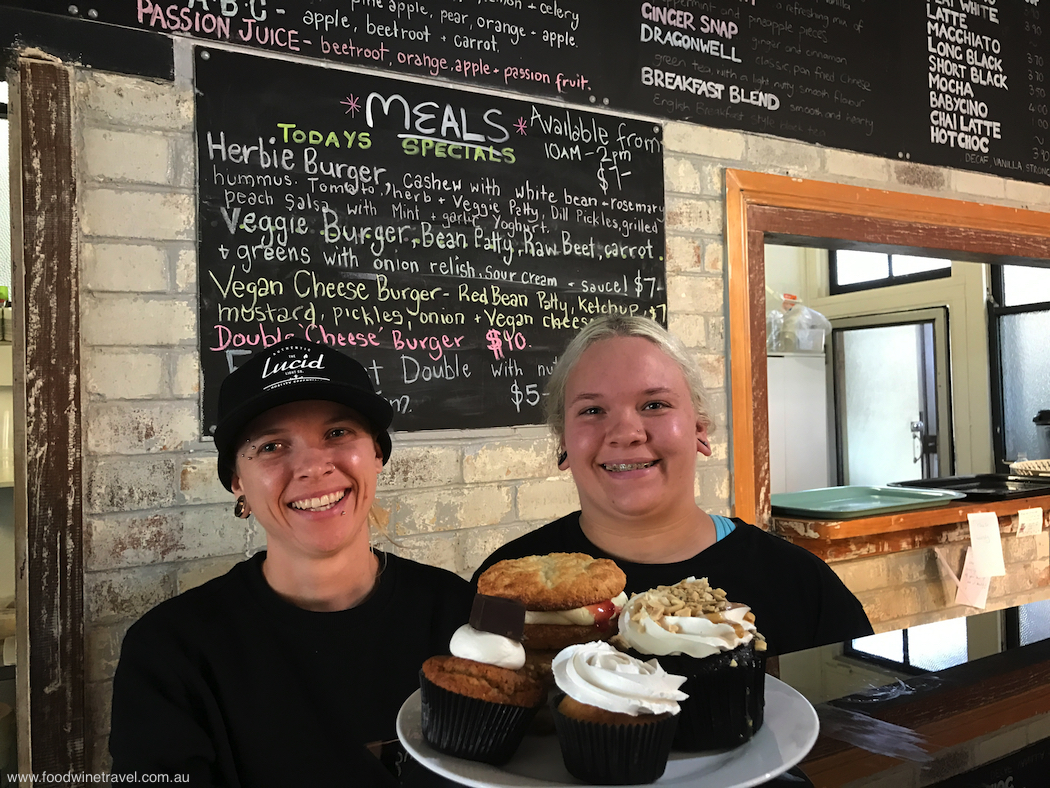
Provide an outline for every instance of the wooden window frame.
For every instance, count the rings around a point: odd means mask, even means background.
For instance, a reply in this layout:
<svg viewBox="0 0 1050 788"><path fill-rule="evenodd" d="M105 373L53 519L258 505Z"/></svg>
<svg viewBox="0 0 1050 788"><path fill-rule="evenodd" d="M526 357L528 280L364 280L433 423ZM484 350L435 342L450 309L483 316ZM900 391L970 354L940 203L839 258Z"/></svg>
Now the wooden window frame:
<svg viewBox="0 0 1050 788"><path fill-rule="evenodd" d="M957 260L1010 263L1031 259L1050 259L1050 213L922 195L737 170L726 169L726 241L730 346L730 365L734 515L767 529L771 521L765 318L765 275L764 246L766 242L822 247L855 248L923 254L942 251Z"/></svg>
<svg viewBox="0 0 1050 788"><path fill-rule="evenodd" d="M951 278L951 267L910 274L898 275L893 274L892 263L893 253L887 253L887 261L889 272L885 278L862 281L845 285L839 284L837 271L838 265L837 253L839 249L830 249L828 263L829 275L828 279L830 295L838 295L868 291L920 282L924 282L944 278Z"/></svg>

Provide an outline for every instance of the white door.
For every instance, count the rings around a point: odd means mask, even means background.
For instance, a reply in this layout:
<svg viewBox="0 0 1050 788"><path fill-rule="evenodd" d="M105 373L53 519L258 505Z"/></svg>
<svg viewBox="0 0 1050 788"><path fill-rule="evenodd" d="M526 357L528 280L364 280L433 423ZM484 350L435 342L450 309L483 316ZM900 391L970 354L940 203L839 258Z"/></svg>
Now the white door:
<svg viewBox="0 0 1050 788"><path fill-rule="evenodd" d="M931 309L832 321L832 347L834 362L835 411L838 446L839 479L842 484L873 485L950 475L953 471L947 366L947 310Z"/></svg>

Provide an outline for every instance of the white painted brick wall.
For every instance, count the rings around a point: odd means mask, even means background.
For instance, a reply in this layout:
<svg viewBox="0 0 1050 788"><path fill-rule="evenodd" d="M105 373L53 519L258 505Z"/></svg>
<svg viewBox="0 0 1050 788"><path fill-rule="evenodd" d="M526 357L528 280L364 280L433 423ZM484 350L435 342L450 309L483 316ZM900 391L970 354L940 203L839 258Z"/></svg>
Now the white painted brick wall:
<svg viewBox="0 0 1050 788"><path fill-rule="evenodd" d="M711 468L705 467L701 470L700 501L702 507L708 510L718 510L731 496L731 479L728 469L712 464Z"/></svg>
<svg viewBox="0 0 1050 788"><path fill-rule="evenodd" d="M914 187L920 191L933 193L947 191L950 174L948 170L925 165L906 162L898 162L891 166L892 179L901 186Z"/></svg>
<svg viewBox="0 0 1050 788"><path fill-rule="evenodd" d="M100 682L87 682L85 686L85 702L86 714L85 727L89 730L97 730L108 722L111 716L112 684L110 680Z"/></svg>
<svg viewBox="0 0 1050 788"><path fill-rule="evenodd" d="M553 520L579 508L578 495L569 473L563 473L558 476L545 480L536 480L520 484L517 489L517 508L519 519L526 522L543 522Z"/></svg>
<svg viewBox="0 0 1050 788"><path fill-rule="evenodd" d="M704 269L704 254L705 246L703 241L694 237L675 235L668 235L665 241L666 251L666 270L668 275L676 273L701 273Z"/></svg>
<svg viewBox="0 0 1050 788"><path fill-rule="evenodd" d="M215 454L199 455L184 459L179 467L178 500L183 504L225 503L232 509L232 494L223 487L217 476L217 458Z"/></svg>
<svg viewBox="0 0 1050 788"><path fill-rule="evenodd" d="M85 352L82 361L86 374L87 393L113 399L157 399L166 397L169 391L166 356L155 352L140 352L136 350L114 351L98 348Z"/></svg>
<svg viewBox="0 0 1050 788"><path fill-rule="evenodd" d="M390 511L390 531L395 537L497 524L510 521L513 507L512 488L507 486L486 485L481 486L411 492L405 492L394 495L380 494L378 501L379 506Z"/></svg>
<svg viewBox="0 0 1050 788"><path fill-rule="evenodd" d="M1006 183L1003 179L987 174L964 171L952 171L951 176L951 183L954 191L970 195L979 196L995 199L1003 199L1006 194Z"/></svg>
<svg viewBox="0 0 1050 788"><path fill-rule="evenodd" d="M246 558L244 554L231 555L180 562L176 567L176 591L180 593L209 581L226 573L236 564Z"/></svg>
<svg viewBox="0 0 1050 788"><path fill-rule="evenodd" d="M169 289L168 253L163 247L147 244L107 243L85 243L81 249L82 279L84 288L97 292L137 292L162 293Z"/></svg>
<svg viewBox="0 0 1050 788"><path fill-rule="evenodd" d="M458 571L462 571L458 564L458 557L460 553L459 532L454 531L434 536L410 537L397 537L397 544L392 544L379 537L374 543L378 549L423 563L449 568Z"/></svg>
<svg viewBox="0 0 1050 788"><path fill-rule="evenodd" d="M759 161L772 164L769 171L781 174L800 176L812 176L821 169L821 149L816 146L777 138L758 136L749 136L747 142L748 160L752 162Z"/></svg>
<svg viewBox="0 0 1050 788"><path fill-rule="evenodd" d="M456 534L456 547L457 553L453 569L465 577L470 577L483 560L495 550L510 541L531 531L533 527L541 525L542 521L529 524L517 524L509 527L480 528L461 531ZM571 507L563 512L572 511Z"/></svg>
<svg viewBox="0 0 1050 788"><path fill-rule="evenodd" d="M86 451L93 455L147 453L177 451L198 440L199 432L199 416L197 403L182 401L150 401L146 402L118 402L89 405L85 419Z"/></svg>
<svg viewBox="0 0 1050 788"><path fill-rule="evenodd" d="M248 552L253 542L258 526L254 519L242 520L233 516L229 506L215 505L210 507L199 506L183 510L166 508L162 513L140 514L109 514L89 518L86 523L85 567L90 571L186 561Z"/></svg>
<svg viewBox="0 0 1050 788"><path fill-rule="evenodd" d="M688 347L702 349L707 347L707 318L702 315L672 313L668 322L668 329L678 337ZM722 284L718 281L719 291ZM717 346L715 350L721 350Z"/></svg>
<svg viewBox="0 0 1050 788"><path fill-rule="evenodd" d="M85 572L85 618L88 626L115 623L137 618L160 602L175 595L175 573L172 566L160 565L108 571Z"/></svg>
<svg viewBox="0 0 1050 788"><path fill-rule="evenodd" d="M666 191L696 195L707 195L718 198L722 191L722 169L719 165L690 157L678 157L666 156L664 160L664 175Z"/></svg>
<svg viewBox="0 0 1050 788"><path fill-rule="evenodd" d="M726 160L738 163L744 159L746 146L746 134L740 132L692 125L683 123L670 122L665 126L664 137L664 147L669 152L690 153L716 160Z"/></svg>
<svg viewBox="0 0 1050 788"><path fill-rule="evenodd" d="M714 273L722 273L724 264L724 245L719 241L711 241L709 240L704 242L703 259L703 267L705 272Z"/></svg>
<svg viewBox="0 0 1050 788"><path fill-rule="evenodd" d="M1020 181L1006 180L1004 184L1006 197L1008 201L1016 203L1021 207L1032 210L1045 211L1050 204L1050 186L1042 184Z"/></svg>
<svg viewBox="0 0 1050 788"><path fill-rule="evenodd" d="M458 447L437 445L404 445L395 438L390 458L379 477L379 489L381 493L392 490L429 488L463 483L461 452Z"/></svg>
<svg viewBox="0 0 1050 788"><path fill-rule="evenodd" d="M721 200L684 197L669 194L666 198L666 220L668 232L692 232L714 234L721 233L724 222L724 208Z"/></svg>
<svg viewBox="0 0 1050 788"><path fill-rule="evenodd" d="M556 454L554 441L537 441L523 440L486 443L481 445L464 447L463 464L463 479L466 484L536 478L556 472Z"/></svg>
<svg viewBox="0 0 1050 788"><path fill-rule="evenodd" d="M704 383L708 390L717 390L722 388L726 385L725 372L725 356L712 353L697 353L697 360ZM712 348L719 353L723 352L721 348Z"/></svg>
<svg viewBox="0 0 1050 788"><path fill-rule="evenodd" d="M889 164L888 160L878 157L827 148L824 152L824 169L828 175L840 177L844 180L851 182L859 181L884 182L889 179Z"/></svg>
<svg viewBox="0 0 1050 788"><path fill-rule="evenodd" d="M188 135L183 135L174 139L172 143L173 147L172 152L172 176L174 185L181 188L192 189L196 186L196 148L193 138Z"/></svg>
<svg viewBox="0 0 1050 788"><path fill-rule="evenodd" d="M681 313L697 314L722 313L725 296L722 279L712 276L674 275L667 278L668 314Z"/></svg>
<svg viewBox="0 0 1050 788"><path fill-rule="evenodd" d="M191 292L196 293L197 265L196 250L192 248L182 248L175 251L176 257L175 284L177 292Z"/></svg>
<svg viewBox="0 0 1050 788"><path fill-rule="evenodd" d="M119 660L120 648L125 634L131 623L126 620L116 624L92 626L85 629L85 649L87 668L85 677L89 681L105 681L112 678Z"/></svg>
<svg viewBox="0 0 1050 788"><path fill-rule="evenodd" d="M198 351L194 348L188 351L177 353L169 359L173 367L171 391L171 396L178 398L197 398L200 391L200 367Z"/></svg>
<svg viewBox="0 0 1050 788"><path fill-rule="evenodd" d="M115 511L158 510L164 509L176 502L176 463L172 457L101 457L87 461L85 509L90 513L99 513Z"/></svg>
<svg viewBox="0 0 1050 788"><path fill-rule="evenodd" d="M174 141L166 135L158 132L145 133L118 131L111 129L89 128L84 131L83 147L84 175L92 179L164 185L172 184L173 169L170 150Z"/></svg>
<svg viewBox="0 0 1050 788"><path fill-rule="evenodd" d="M87 236L171 240L193 240L195 231L195 203L192 195L187 193L159 193L142 190L103 188L88 188L83 190L81 197L81 228Z"/></svg>
<svg viewBox="0 0 1050 788"><path fill-rule="evenodd" d="M95 346L106 345L138 346L173 345L193 342L196 337L197 319L195 309L196 299L181 296L162 300L137 295L98 294L85 298L82 303L82 332L86 344Z"/></svg>
<svg viewBox="0 0 1050 788"><path fill-rule="evenodd" d="M82 119L89 126L121 126L130 130L143 129L180 130L193 133L193 98L190 88L181 89L170 83L152 81L91 70L80 70L77 75L77 100Z"/></svg>

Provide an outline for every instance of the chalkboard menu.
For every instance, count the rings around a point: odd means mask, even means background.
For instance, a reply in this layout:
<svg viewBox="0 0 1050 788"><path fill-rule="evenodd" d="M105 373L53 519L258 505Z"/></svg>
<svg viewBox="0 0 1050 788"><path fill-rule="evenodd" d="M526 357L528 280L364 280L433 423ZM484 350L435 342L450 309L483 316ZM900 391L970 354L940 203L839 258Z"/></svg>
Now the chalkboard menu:
<svg viewBox="0 0 1050 788"><path fill-rule="evenodd" d="M612 116L201 48L196 53L200 326L204 433L214 428L220 380L253 351L293 334L345 350L366 365L378 389L396 407L396 429L469 428L542 422L542 389L559 353L583 324L605 313L639 314L666 321L662 144L660 126Z"/></svg>
<svg viewBox="0 0 1050 788"><path fill-rule="evenodd" d="M102 21L358 66L471 83L580 104L603 106L703 124L770 134L899 159L975 170L1050 184L1050 121L1047 78L1050 73L1050 10L1038 0L659 0L145 0L94 0L89 8ZM0 0L64 14L79 7L62 0Z"/></svg>

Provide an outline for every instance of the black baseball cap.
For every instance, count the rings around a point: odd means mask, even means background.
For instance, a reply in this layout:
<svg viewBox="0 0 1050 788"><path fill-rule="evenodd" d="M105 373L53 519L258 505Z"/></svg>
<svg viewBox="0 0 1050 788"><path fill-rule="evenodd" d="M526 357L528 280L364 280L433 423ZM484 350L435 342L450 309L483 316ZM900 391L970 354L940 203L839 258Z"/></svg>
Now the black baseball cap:
<svg viewBox="0 0 1050 788"><path fill-rule="evenodd" d="M217 425L213 437L219 454L218 475L225 488L230 491L235 462L236 442L243 429L256 417L270 409L296 401L315 400L333 401L350 407L363 416L374 430L385 464L391 453L391 439L388 431L393 415L392 405L376 393L367 372L359 362L330 347L299 338L292 337L257 353L225 378L220 387Z"/></svg>

